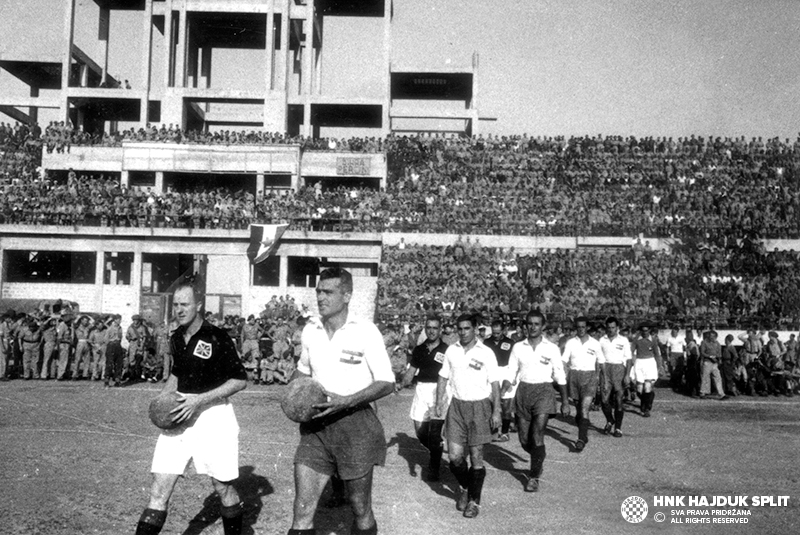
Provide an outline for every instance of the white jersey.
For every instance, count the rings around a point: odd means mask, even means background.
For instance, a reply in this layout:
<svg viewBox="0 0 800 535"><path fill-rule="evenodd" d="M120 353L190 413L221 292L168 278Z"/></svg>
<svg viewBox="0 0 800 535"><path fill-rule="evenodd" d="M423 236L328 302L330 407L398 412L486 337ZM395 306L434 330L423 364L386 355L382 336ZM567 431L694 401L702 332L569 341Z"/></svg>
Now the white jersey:
<svg viewBox="0 0 800 535"><path fill-rule="evenodd" d="M618 334L613 340L606 335L601 338L600 343L602 350L602 359L601 363L616 364L626 364L632 357L631 345L628 339Z"/></svg>
<svg viewBox="0 0 800 535"><path fill-rule="evenodd" d="M675 337L670 335L667 340L666 344L669 353L673 353L684 354L686 347L685 338L679 335Z"/></svg>
<svg viewBox="0 0 800 535"><path fill-rule="evenodd" d="M381 333L373 323L361 320L349 320L329 338L319 318L314 318L304 327L301 338L301 355L297 365L297 370L319 381L326 390L337 395L346 396L362 390L378 380L394 383L395 379Z"/></svg>
<svg viewBox="0 0 800 535"><path fill-rule="evenodd" d="M514 383L524 382L534 384L555 382L560 385L566 385L566 377L563 367L560 351L557 345L543 337L535 349L528 339L517 342L512 349L509 361L509 368L514 374L515 379Z"/></svg>
<svg viewBox="0 0 800 535"><path fill-rule="evenodd" d="M491 397L492 391L491 383L495 382L499 383L502 378L494 352L477 339L475 345L466 351L459 342L447 348L439 376L448 380L452 390L453 397L462 401L477 401Z"/></svg>
<svg viewBox="0 0 800 535"><path fill-rule="evenodd" d="M597 368L597 364L602 358L602 349L598 340L590 336L585 343L581 342L580 338L576 336L567 341L562 358L564 364L569 366L569 369L579 371L595 371Z"/></svg>

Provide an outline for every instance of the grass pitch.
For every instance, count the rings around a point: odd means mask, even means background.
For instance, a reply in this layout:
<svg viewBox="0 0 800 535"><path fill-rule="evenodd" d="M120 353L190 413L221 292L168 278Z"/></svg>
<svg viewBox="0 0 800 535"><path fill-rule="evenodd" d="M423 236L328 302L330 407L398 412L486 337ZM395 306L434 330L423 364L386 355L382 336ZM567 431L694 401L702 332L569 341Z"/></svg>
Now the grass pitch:
<svg viewBox="0 0 800 535"><path fill-rule="evenodd" d="M380 401L379 412L389 444L386 467L375 469L374 507L381 534L432 534L629 533L800 534L800 404L796 398L738 398L724 401L688 399L659 388L652 418L642 418L634 405L626 415L622 439L602 435L603 416L593 411L589 446L580 454L571 446L578 434L573 420L552 419L546 441L547 455L540 493L528 494L522 490L528 459L515 439L486 446L488 470L479 517L469 520L454 509L456 483L444 464L442 483L425 483L419 478L427 455L416 440L408 414L413 393L409 389ZM147 405L161 385L144 384L106 390L99 383L19 381L0 383L0 477L4 486L0 503L0 534L131 534L148 498L150 462L158 431L147 419ZM240 493L246 504L245 534L285 534L290 525L293 494L292 458L298 438L297 427L279 410L280 386L251 387L232 398L240 426ZM190 467L174 493L163 534L223 534L216 501L208 477L195 475ZM688 496L790 496L786 506L747 506L747 523L711 524L686 523L688 510L717 508L688 507ZM348 534L353 519L348 508L322 509L317 512L317 534ZM619 509L628 496L642 496L650 506L647 517L639 524L625 522ZM653 507L653 496L684 496L687 507ZM665 522L654 521L656 513L663 513Z"/></svg>

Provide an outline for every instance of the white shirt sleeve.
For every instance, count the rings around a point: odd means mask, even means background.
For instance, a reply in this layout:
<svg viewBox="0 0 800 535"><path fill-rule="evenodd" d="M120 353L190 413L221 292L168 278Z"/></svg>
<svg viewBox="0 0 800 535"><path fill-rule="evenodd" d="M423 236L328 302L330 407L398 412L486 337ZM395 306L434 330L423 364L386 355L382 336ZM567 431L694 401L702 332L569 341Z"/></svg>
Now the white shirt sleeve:
<svg viewBox="0 0 800 535"><path fill-rule="evenodd" d="M366 350L365 358L375 381L395 382L395 377L391 367L391 363L381 333L374 324L369 323L364 334L366 338L365 345Z"/></svg>

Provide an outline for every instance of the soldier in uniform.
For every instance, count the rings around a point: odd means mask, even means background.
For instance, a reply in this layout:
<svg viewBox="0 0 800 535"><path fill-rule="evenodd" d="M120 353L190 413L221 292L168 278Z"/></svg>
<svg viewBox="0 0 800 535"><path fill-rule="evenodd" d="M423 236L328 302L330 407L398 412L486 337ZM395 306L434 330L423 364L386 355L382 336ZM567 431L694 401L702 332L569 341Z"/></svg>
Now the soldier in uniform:
<svg viewBox="0 0 800 535"><path fill-rule="evenodd" d="M71 313L67 312L61 314L61 319L56 329L58 348L58 369L57 380L61 381L65 379L66 374L69 363L74 340L73 321Z"/></svg>
<svg viewBox="0 0 800 535"><path fill-rule="evenodd" d="M106 322L108 328L106 332L106 341L107 345L106 356L105 385L107 387L112 385L116 387L120 385L124 367L124 352L121 346L122 332L118 316L110 316Z"/></svg>
<svg viewBox="0 0 800 535"><path fill-rule="evenodd" d="M91 357L90 375L92 380L96 380L105 379L105 367L107 344L106 337L107 333L106 326L102 321L97 321L94 329L89 334L88 342L90 347L92 358Z"/></svg>
<svg viewBox="0 0 800 535"><path fill-rule="evenodd" d="M242 360L246 369L254 376L254 380L258 380L258 368L261 358L259 343L261 335L261 328L255 321L255 316L251 314L247 319L246 323L241 331L241 350Z"/></svg>
<svg viewBox="0 0 800 535"><path fill-rule="evenodd" d="M53 356L57 349L56 318L51 317L45 321L41 327L42 331L43 345L43 352L42 365L40 373L40 379L47 380L51 377L57 377L57 356L54 361Z"/></svg>
<svg viewBox="0 0 800 535"><path fill-rule="evenodd" d="M10 326L11 322L11 317L5 313L0 321L0 381L8 381L7 370L8 362L11 355L11 343L10 339L11 335L11 330Z"/></svg>
<svg viewBox="0 0 800 535"><path fill-rule="evenodd" d="M90 327L88 316L81 316L75 329L75 335L77 340L72 367L72 380L79 380L81 376L85 379L89 378L91 363L91 348L89 342ZM81 375L81 368L83 373Z"/></svg>
<svg viewBox="0 0 800 535"><path fill-rule="evenodd" d="M126 367L128 379L141 377L141 368L144 355L147 338L149 334L148 330L139 314L132 315L132 323L128 328L126 332L126 338L129 342L128 351L128 359Z"/></svg>
<svg viewBox="0 0 800 535"><path fill-rule="evenodd" d="M25 322L19 332L19 340L23 355L23 378L27 380L39 378L38 369L38 363L40 352L42 336L39 326L34 318L30 317Z"/></svg>

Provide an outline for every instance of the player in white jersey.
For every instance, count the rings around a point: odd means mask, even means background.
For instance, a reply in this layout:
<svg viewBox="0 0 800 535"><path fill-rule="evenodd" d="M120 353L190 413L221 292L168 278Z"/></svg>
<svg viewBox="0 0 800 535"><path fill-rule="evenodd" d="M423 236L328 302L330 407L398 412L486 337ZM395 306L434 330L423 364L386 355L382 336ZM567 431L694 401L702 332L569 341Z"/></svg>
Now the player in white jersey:
<svg viewBox="0 0 800 535"><path fill-rule="evenodd" d="M544 435L549 417L556 414L556 400L552 382L558 383L561 397L561 412L564 417L569 416L569 407L565 377L559 347L542 336L546 317L539 311L530 311L526 317L528 337L514 345L509 360L509 370L514 376L513 381L503 380L502 392L507 392L514 384L518 384L515 406L519 438L522 448L531 455L530 475L525 487L526 492L537 492L546 454Z"/></svg>
<svg viewBox="0 0 800 535"><path fill-rule="evenodd" d="M602 409L607 421L604 430L605 434L611 434L613 429L613 436L622 437L621 428L624 415L624 405L623 400L624 390L630 382L630 373L632 362L632 354L629 340L623 336L619 334L619 325L616 317L609 317L606 321L606 336L601 338L600 343L602 351L601 362L601 369L603 377L602 390Z"/></svg>
<svg viewBox="0 0 800 535"><path fill-rule="evenodd" d="M588 429L590 425L589 413L591 404L597 390L600 362L602 355L602 351L599 341L588 335L588 318L580 317L575 320L576 324L577 335L567 341L562 357L564 363L567 368L569 392L570 397L576 401L576 423L578 427L578 439L575 443L575 447L578 452L582 451L588 442Z"/></svg>

